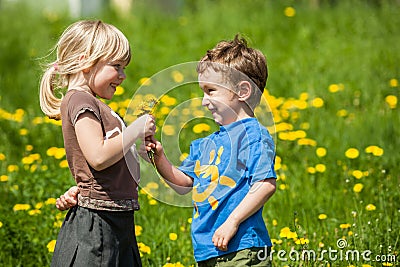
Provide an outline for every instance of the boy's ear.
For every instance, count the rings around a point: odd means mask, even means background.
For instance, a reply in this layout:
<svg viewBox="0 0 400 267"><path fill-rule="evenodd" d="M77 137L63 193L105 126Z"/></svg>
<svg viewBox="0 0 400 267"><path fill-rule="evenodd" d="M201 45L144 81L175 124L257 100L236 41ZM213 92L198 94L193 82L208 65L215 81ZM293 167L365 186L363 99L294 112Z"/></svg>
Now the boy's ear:
<svg viewBox="0 0 400 267"><path fill-rule="evenodd" d="M252 89L251 84L247 81L241 81L238 86L238 89L237 94L240 101L245 101L249 99L251 95L252 91Z"/></svg>

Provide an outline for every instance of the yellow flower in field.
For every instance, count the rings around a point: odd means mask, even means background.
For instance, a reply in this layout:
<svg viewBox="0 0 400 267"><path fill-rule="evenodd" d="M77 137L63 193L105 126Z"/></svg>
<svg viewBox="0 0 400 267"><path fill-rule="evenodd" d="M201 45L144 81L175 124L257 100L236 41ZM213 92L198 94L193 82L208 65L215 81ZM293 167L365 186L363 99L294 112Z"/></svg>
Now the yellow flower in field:
<svg viewBox="0 0 400 267"><path fill-rule="evenodd" d="M315 140L307 138L302 138L297 141L298 145L303 145L316 146L317 144L317 142Z"/></svg>
<svg viewBox="0 0 400 267"><path fill-rule="evenodd" d="M393 78L393 80L392 78L389 82L390 87L397 87L398 85L398 80Z"/></svg>
<svg viewBox="0 0 400 267"><path fill-rule="evenodd" d="M353 190L354 192L358 193L362 191L363 187L364 187L362 183L358 183L354 185Z"/></svg>
<svg viewBox="0 0 400 267"><path fill-rule="evenodd" d="M318 147L316 150L316 154L318 157L322 157L326 156L327 152L327 151L326 149L322 147Z"/></svg>
<svg viewBox="0 0 400 267"><path fill-rule="evenodd" d="M288 186L284 184L280 184L279 187L280 190L285 190L287 187Z"/></svg>
<svg viewBox="0 0 400 267"><path fill-rule="evenodd" d="M108 105L113 111L117 111L119 107L118 103L114 102L110 102Z"/></svg>
<svg viewBox="0 0 400 267"><path fill-rule="evenodd" d="M55 205L56 203L56 199L54 198L50 198L46 200L45 203L47 205Z"/></svg>
<svg viewBox="0 0 400 267"><path fill-rule="evenodd" d="M361 179L363 176L363 172L359 170L355 170L353 171L352 172L352 176L356 178L357 179Z"/></svg>
<svg viewBox="0 0 400 267"><path fill-rule="evenodd" d="M385 151L381 148L377 146L368 146L365 150L366 153L370 153L374 155L375 156L382 156L384 152Z"/></svg>
<svg viewBox="0 0 400 267"><path fill-rule="evenodd" d="M150 182L148 183L147 183L146 187L147 187L151 189L158 189L159 187L159 185L155 182Z"/></svg>
<svg viewBox="0 0 400 267"><path fill-rule="evenodd" d="M177 99L173 97L167 96L169 95L164 95L160 100L161 102L167 106L172 106L176 104L177 103Z"/></svg>
<svg viewBox="0 0 400 267"><path fill-rule="evenodd" d="M152 84L152 83L151 79L147 77L144 77L139 80L139 84L142 86L148 86Z"/></svg>
<svg viewBox="0 0 400 267"><path fill-rule="evenodd" d="M35 209L41 209L43 206L43 202L39 202L35 205Z"/></svg>
<svg viewBox="0 0 400 267"><path fill-rule="evenodd" d="M154 199L150 199L149 201L149 205L157 205L157 201Z"/></svg>
<svg viewBox="0 0 400 267"><path fill-rule="evenodd" d="M315 170L321 173L325 172L326 170L326 166L323 164L318 164L315 166Z"/></svg>
<svg viewBox="0 0 400 267"><path fill-rule="evenodd" d="M178 236L176 233L170 233L169 235L169 239L173 241L177 240Z"/></svg>
<svg viewBox="0 0 400 267"><path fill-rule="evenodd" d="M1 175L0 178L0 182L4 182L8 181L8 176L6 175Z"/></svg>
<svg viewBox="0 0 400 267"><path fill-rule="evenodd" d="M33 150L33 146L31 145L26 145L25 147L26 151L32 151Z"/></svg>
<svg viewBox="0 0 400 267"><path fill-rule="evenodd" d="M275 219L273 219L272 224L273 226L277 226L278 224L277 220Z"/></svg>
<svg viewBox="0 0 400 267"><path fill-rule="evenodd" d="M161 267L184 267L184 265L179 262L175 263L167 263Z"/></svg>
<svg viewBox="0 0 400 267"><path fill-rule="evenodd" d="M28 204L15 204L13 208L14 211L25 211L30 209L32 207Z"/></svg>
<svg viewBox="0 0 400 267"><path fill-rule="evenodd" d="M340 88L338 84L330 84L328 88L329 92L334 93L338 92L339 90L340 92Z"/></svg>
<svg viewBox="0 0 400 267"><path fill-rule="evenodd" d="M15 172L19 170L19 167L16 165L8 165L7 167L7 171L10 172Z"/></svg>
<svg viewBox="0 0 400 267"><path fill-rule="evenodd" d="M347 229L351 227L351 225L347 223L345 224L340 224L339 228L340 227L342 229Z"/></svg>
<svg viewBox="0 0 400 267"><path fill-rule="evenodd" d="M203 132L207 132L210 131L211 127L208 124L204 123L200 123L193 126L193 129L192 129L194 133L198 134Z"/></svg>
<svg viewBox="0 0 400 267"><path fill-rule="evenodd" d="M315 167L308 167L307 170L307 172L311 174L315 174L316 172L316 171Z"/></svg>
<svg viewBox="0 0 400 267"><path fill-rule="evenodd" d="M142 233L143 228L139 225L135 225L135 236L140 236Z"/></svg>
<svg viewBox="0 0 400 267"><path fill-rule="evenodd" d="M150 247L141 242L139 242L138 245L140 252L147 253L147 254L151 254L151 250Z"/></svg>
<svg viewBox="0 0 400 267"><path fill-rule="evenodd" d="M286 7L284 10L284 15L288 17L294 17L296 13L296 10L292 7Z"/></svg>
<svg viewBox="0 0 400 267"><path fill-rule="evenodd" d="M308 242L310 241L306 238L300 237L302 238L297 239L295 242L295 243L301 245L310 243Z"/></svg>
<svg viewBox="0 0 400 267"><path fill-rule="evenodd" d="M388 262L384 262L383 261L382 266L393 266L393 263Z"/></svg>
<svg viewBox="0 0 400 267"><path fill-rule="evenodd" d="M367 264L363 264L360 266L365 267L373 267L371 265Z"/></svg>
<svg viewBox="0 0 400 267"><path fill-rule="evenodd" d="M376 206L372 204L368 204L366 207L367 212L368 211L372 211L376 210Z"/></svg>
<svg viewBox="0 0 400 267"><path fill-rule="evenodd" d="M162 107L160 110L160 114L164 115L168 115L171 111L172 110L168 107Z"/></svg>
<svg viewBox="0 0 400 267"><path fill-rule="evenodd" d="M22 159L22 163L28 165L33 163L34 161L34 159L28 156L27 157L23 157Z"/></svg>
<svg viewBox="0 0 400 267"><path fill-rule="evenodd" d="M47 248L49 252L53 253L55 248L56 242L56 240L52 240L47 244Z"/></svg>
<svg viewBox="0 0 400 267"><path fill-rule="evenodd" d="M28 130L24 128L23 128L19 130L19 134L22 136L24 136L28 134Z"/></svg>
<svg viewBox="0 0 400 267"><path fill-rule="evenodd" d="M353 232L352 231L348 231L348 236L352 236L353 234Z"/></svg>
<svg viewBox="0 0 400 267"><path fill-rule="evenodd" d="M346 117L348 115L348 111L344 109L339 109L341 110L337 111L336 115L339 117Z"/></svg>
<svg viewBox="0 0 400 267"><path fill-rule="evenodd" d="M175 131L173 126L171 125L164 125L162 128L162 132L167 135L171 136L175 134Z"/></svg>
<svg viewBox="0 0 400 267"><path fill-rule="evenodd" d="M327 215L325 214L319 214L318 217L318 219L323 220L327 219Z"/></svg>
<svg viewBox="0 0 400 267"><path fill-rule="evenodd" d="M350 148L346 150L345 155L347 158L354 159L358 157L359 155L359 151L355 148Z"/></svg>
<svg viewBox="0 0 400 267"><path fill-rule="evenodd" d="M324 104L324 100L321 98L318 97L312 100L312 106L318 108L322 107Z"/></svg>
<svg viewBox="0 0 400 267"><path fill-rule="evenodd" d="M178 71L174 70L176 71L172 71L172 77L176 83L181 83L184 79L184 77L182 73Z"/></svg>
<svg viewBox="0 0 400 267"><path fill-rule="evenodd" d="M117 86L116 88L115 95L122 95L124 92L124 88L121 86Z"/></svg>
<svg viewBox="0 0 400 267"><path fill-rule="evenodd" d="M32 216L35 215L39 214L42 212L40 210L36 209L28 211L28 214Z"/></svg>
<svg viewBox="0 0 400 267"><path fill-rule="evenodd" d="M68 161L66 160L62 160L59 164L60 167L63 168L68 168L69 164L68 166Z"/></svg>
<svg viewBox="0 0 400 267"><path fill-rule="evenodd" d="M297 234L296 232L292 232L289 227L285 227L280 230L280 237L285 237L289 239L293 238L291 239L297 238Z"/></svg>
<svg viewBox="0 0 400 267"><path fill-rule="evenodd" d="M6 158L6 156L2 153L0 153L0 161L4 161Z"/></svg>
<svg viewBox="0 0 400 267"><path fill-rule="evenodd" d="M391 109L397 108L396 107L398 100L396 96L392 95L387 95L389 96L386 96L385 100L387 104L388 104Z"/></svg>

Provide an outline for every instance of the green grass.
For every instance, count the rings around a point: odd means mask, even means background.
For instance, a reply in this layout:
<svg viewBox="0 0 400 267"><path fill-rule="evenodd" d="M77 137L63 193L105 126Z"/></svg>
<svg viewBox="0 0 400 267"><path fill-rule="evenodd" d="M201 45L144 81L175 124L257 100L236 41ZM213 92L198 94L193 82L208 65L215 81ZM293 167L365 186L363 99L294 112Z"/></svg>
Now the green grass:
<svg viewBox="0 0 400 267"><path fill-rule="evenodd" d="M322 1L321 7L313 7L306 1L187 1L172 13L163 13L154 5L148 6L142 1L135 1L132 12L125 16L112 10L98 17L117 26L126 34L132 45L134 59L127 69L127 80L122 84L126 92L109 102L123 114L123 101L132 98L139 87L140 78L152 76L170 66L197 60L220 39L231 39L238 32L247 37L250 44L266 53L270 73L267 85L276 126L285 121L293 130L274 133L277 151L281 164L277 164L278 190L265 206L264 215L276 251L293 249L300 253L305 249L317 251L337 249L337 240L345 239L348 245L342 252L350 250L371 251L371 260L377 255L396 255L398 264L399 250L400 204L399 147L400 121L399 104L391 109L385 99L389 95L400 97L399 85L392 83L400 80L400 28L400 6L393 1L342 1L332 4ZM51 201L73 184L69 169L58 166L66 157L57 158L47 154L49 147L63 147L61 127L45 119L39 108L38 92L41 58L47 55L65 27L74 21L65 14L52 12L49 8L32 9L26 0L15 3L2 1L0 5L0 159L0 266L47 266L52 254L46 246L56 237L65 212L57 211ZM141 243L144 266L163 266L167 263L188 266L194 264L190 235L191 210L186 199L174 198L161 187L153 191L154 198L144 193L140 194L141 210L135 214L136 225L143 227L137 241ZM190 107L186 118L183 114L166 116L160 111L161 107L176 108L181 112L180 102L202 95L199 88L192 84L171 88L169 95L178 101L173 105L160 104L156 114L159 127L158 137L164 138L167 153L178 165L181 151L187 152L190 141L201 136L193 133L192 127L201 120L191 121L202 107ZM281 261L275 252L274 262L275 266L327 266L329 257L316 261ZM382 262L347 260L330 261L330 266L382 266ZM150 165L143 164L141 186L148 190L150 181L158 181ZM292 132L302 129L315 145L300 145L301 137ZM383 150L383 155L376 156L364 150L370 146L377 146ZM350 147L359 150L359 156L353 159L346 157L345 153ZM294 17L286 17L283 10L290 5L297 11ZM268 117L267 108L263 105L257 116L262 120ZM329 91L329 85L340 84L344 90L333 93ZM315 152L318 147L326 148L327 156L319 157ZM297 240L281 231L286 227L297 234ZM322 98L323 104L320 108L312 105L314 98ZM172 137L162 130L169 124L175 132ZM15 210L17 204L29 204L26 210ZM356 184L363 184L361 192L353 192ZM323 164L327 170L318 172L317 164ZM359 180L352 174L359 170L363 175ZM177 233L177 240L170 240L169 233ZM309 240L305 246L295 243L305 239ZM150 93L158 84L141 91ZM171 77L173 68L163 72ZM207 119L212 131L217 128ZM293 136L292 140L285 139L285 134ZM320 214L325 214L327 219L319 219ZM304 108L295 107L299 102ZM376 209L370 210L372 203Z"/></svg>

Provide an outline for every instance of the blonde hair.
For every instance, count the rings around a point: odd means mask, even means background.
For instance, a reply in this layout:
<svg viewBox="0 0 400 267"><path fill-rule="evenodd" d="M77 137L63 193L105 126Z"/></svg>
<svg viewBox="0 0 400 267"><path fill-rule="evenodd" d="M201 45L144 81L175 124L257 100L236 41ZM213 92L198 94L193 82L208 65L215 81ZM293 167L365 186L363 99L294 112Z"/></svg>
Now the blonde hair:
<svg viewBox="0 0 400 267"><path fill-rule="evenodd" d="M203 56L199 62L197 68L197 72L200 74L210 67L214 69L214 71L219 71L223 73L225 77L234 87L233 89L237 90L236 85L242 80L247 80L251 82L253 88L251 96L247 102L253 110L258 105L267 82L268 74L267 62L263 53L259 50L249 47L246 40L237 34L232 41L221 41L212 49L207 51L206 55Z"/></svg>
<svg viewBox="0 0 400 267"><path fill-rule="evenodd" d="M40 106L42 111L50 118L58 120L61 118L60 111L60 107L63 95L57 96L56 92L68 87L70 75L75 74L85 69L92 67L101 60L112 60L126 62L126 66L130 62L131 56L131 52L129 42L122 32L112 25L103 22L99 20L85 20L76 22L65 29L52 51L57 51L57 59L53 62L46 64L40 85Z"/></svg>

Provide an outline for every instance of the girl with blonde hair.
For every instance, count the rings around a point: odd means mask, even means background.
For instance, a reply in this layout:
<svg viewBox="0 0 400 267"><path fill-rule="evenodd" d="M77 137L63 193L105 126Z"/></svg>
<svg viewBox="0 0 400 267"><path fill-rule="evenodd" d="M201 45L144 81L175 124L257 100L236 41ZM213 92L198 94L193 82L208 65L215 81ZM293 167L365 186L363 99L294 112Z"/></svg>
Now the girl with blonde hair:
<svg viewBox="0 0 400 267"><path fill-rule="evenodd" d="M138 154L135 147L136 140L143 139L154 134L155 128L154 118L150 115L144 115L126 127L122 119L107 105L97 98L112 99L116 89L126 78L124 70L131 60L131 51L129 43L124 34L115 27L102 21L84 20L70 25L62 34L55 47L57 59L49 64L43 75L40 86L40 105L43 112L49 117L57 120L61 119L65 150L69 167L77 185L73 190L80 191L77 200L78 204L68 211L58 236L51 266L142 266L134 232L134 211L139 209L138 197L139 169ZM58 93L67 88L65 95Z"/></svg>

